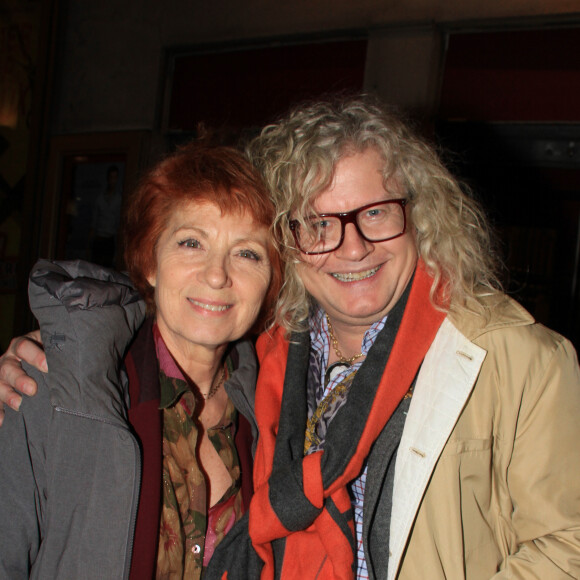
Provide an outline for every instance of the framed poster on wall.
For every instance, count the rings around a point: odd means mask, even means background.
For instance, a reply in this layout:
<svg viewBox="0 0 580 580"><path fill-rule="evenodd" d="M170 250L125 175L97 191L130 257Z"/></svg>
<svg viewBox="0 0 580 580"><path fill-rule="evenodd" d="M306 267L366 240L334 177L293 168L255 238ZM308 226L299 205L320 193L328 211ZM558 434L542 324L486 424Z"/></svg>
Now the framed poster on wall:
<svg viewBox="0 0 580 580"><path fill-rule="evenodd" d="M134 185L141 167L144 148L148 137L146 131L124 132L100 133L60 136L53 138L51 142L46 195L44 201L44 218L41 228L42 247L46 254L40 257L55 259L84 259L110 267L123 268L119 242L119 229L124 202L128 193Z"/></svg>

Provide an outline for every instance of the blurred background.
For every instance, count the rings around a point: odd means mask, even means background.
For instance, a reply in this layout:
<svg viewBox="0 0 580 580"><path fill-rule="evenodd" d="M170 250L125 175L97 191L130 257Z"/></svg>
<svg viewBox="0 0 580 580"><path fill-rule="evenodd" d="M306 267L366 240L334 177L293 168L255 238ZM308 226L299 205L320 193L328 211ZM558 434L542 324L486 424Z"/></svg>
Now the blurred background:
<svg viewBox="0 0 580 580"><path fill-rule="evenodd" d="M31 266L39 257L92 259L120 266L114 229L126 194L145 167L175 145L209 129L224 143L239 143L296 102L335 90L373 92L411 117L419 129L444 150L444 159L484 203L501 240L507 290L540 320L580 344L580 0L404 0L311 0L292 3L270 0L163 0L0 0L0 349L4 351L10 337L34 326L27 309L26 280Z"/></svg>

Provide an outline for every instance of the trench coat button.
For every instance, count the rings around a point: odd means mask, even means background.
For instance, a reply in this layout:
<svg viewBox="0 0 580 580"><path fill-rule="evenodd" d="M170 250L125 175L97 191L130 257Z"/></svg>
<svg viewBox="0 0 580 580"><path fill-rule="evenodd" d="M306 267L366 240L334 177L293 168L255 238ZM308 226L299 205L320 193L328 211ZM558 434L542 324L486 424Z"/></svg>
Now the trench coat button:
<svg viewBox="0 0 580 580"><path fill-rule="evenodd" d="M199 544L194 544L191 549L191 550L194 554L198 554L201 552L201 548Z"/></svg>

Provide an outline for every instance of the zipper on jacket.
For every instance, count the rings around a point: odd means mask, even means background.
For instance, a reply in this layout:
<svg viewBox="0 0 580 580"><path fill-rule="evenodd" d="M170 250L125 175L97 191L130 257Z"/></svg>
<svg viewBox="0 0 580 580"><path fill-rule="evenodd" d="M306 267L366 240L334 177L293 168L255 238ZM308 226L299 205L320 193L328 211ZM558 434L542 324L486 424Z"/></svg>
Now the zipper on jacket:
<svg viewBox="0 0 580 580"><path fill-rule="evenodd" d="M133 442L135 450L135 464L136 476L134 480L134 488L133 499L131 507L130 522L130 526L127 541L126 552L126 556L123 574L123 579L127 580L129 579L132 560L134 537L135 533L141 483L142 474L141 473L141 449L134 435L128 429L127 432Z"/></svg>

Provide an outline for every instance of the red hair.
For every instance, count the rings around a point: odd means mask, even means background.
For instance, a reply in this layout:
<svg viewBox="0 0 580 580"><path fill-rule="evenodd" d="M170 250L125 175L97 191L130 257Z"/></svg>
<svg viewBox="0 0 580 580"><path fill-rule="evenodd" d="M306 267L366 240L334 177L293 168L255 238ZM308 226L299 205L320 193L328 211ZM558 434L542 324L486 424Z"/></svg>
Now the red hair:
<svg viewBox="0 0 580 580"><path fill-rule="evenodd" d="M192 202L210 202L215 204L226 214L247 212L257 224L270 228L274 220L275 209L260 175L242 153L233 148L222 146L214 146L200 142L193 142L180 148L162 160L145 174L128 200L125 211L123 232L125 265L133 282L146 301L149 312L155 312L154 289L147 280L148 276L156 270L156 245L174 211L182 205ZM282 271L279 253L272 238L268 250L272 271L272 277L259 318L254 327L256 331L262 330L265 324L273 320L275 302L282 284Z"/></svg>

